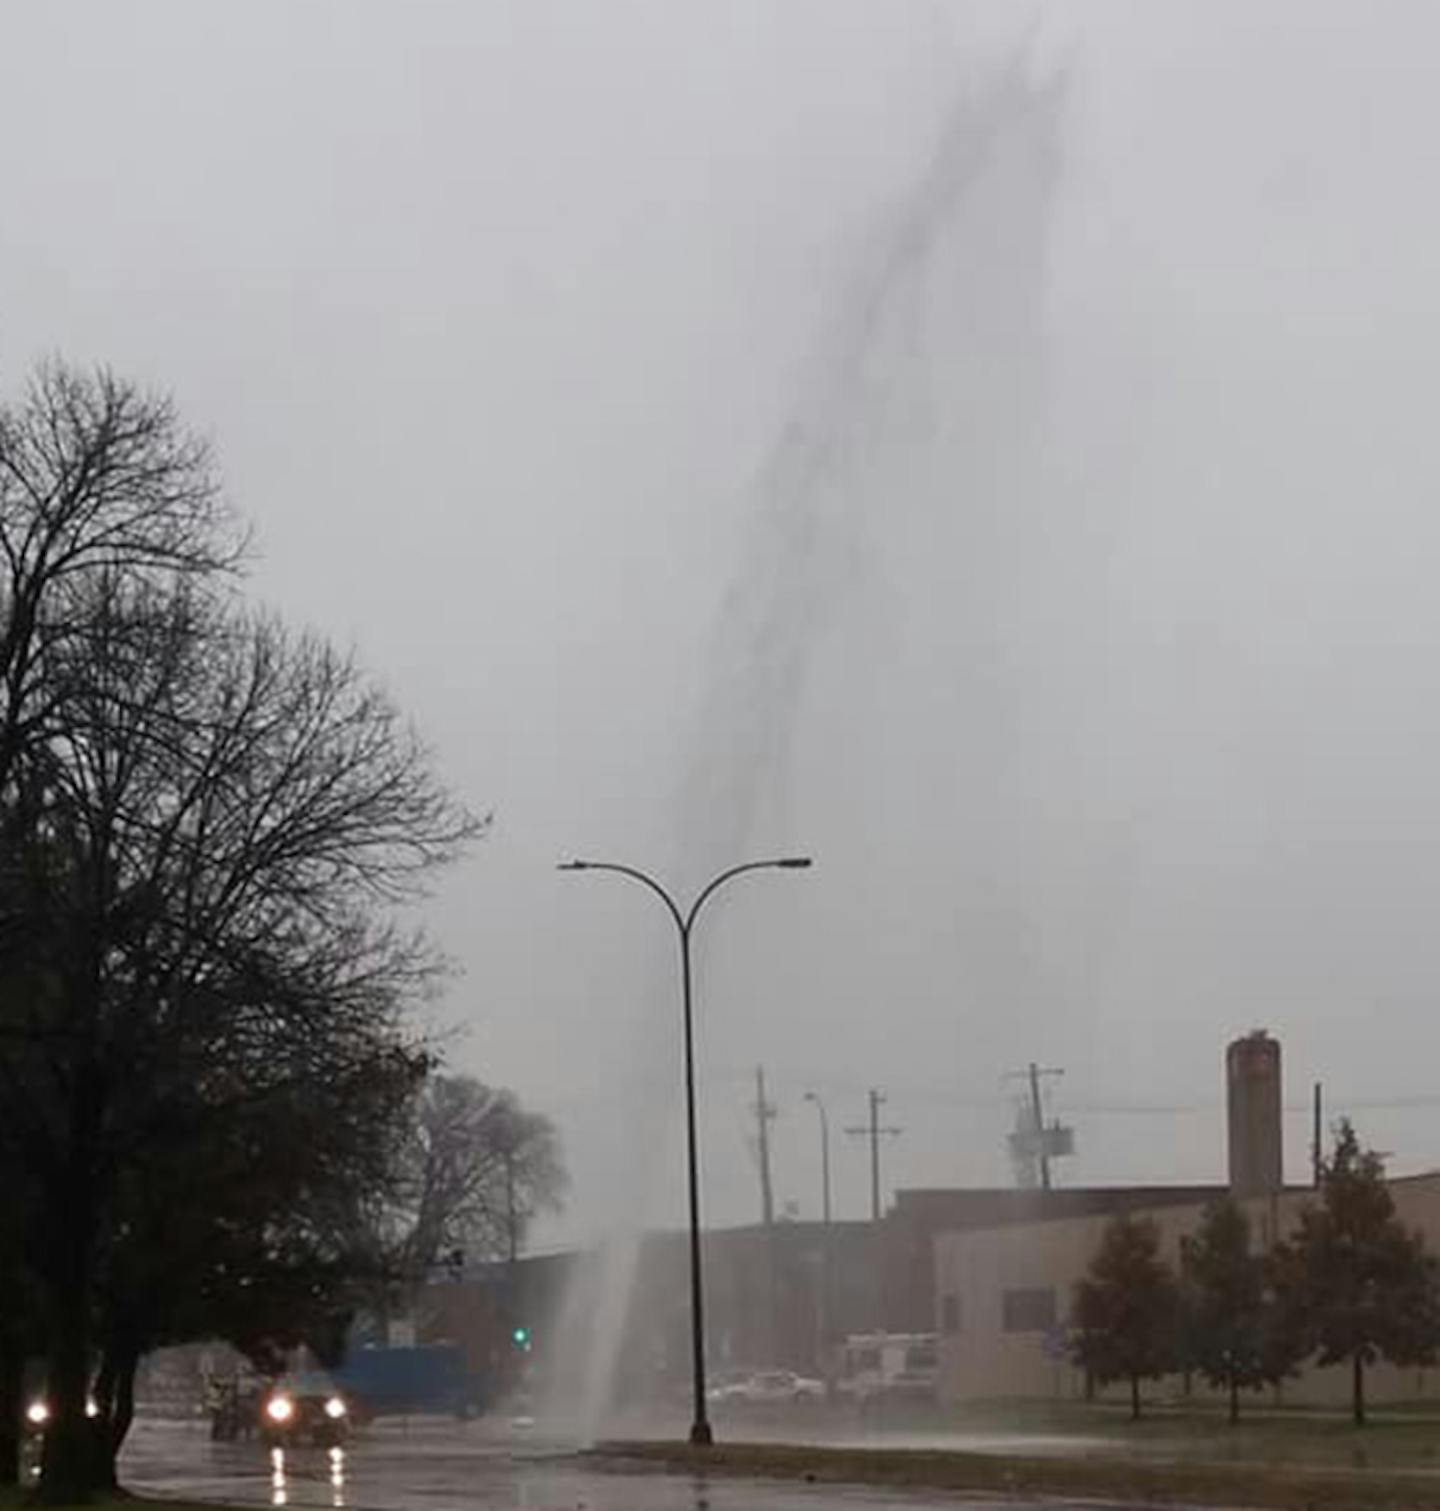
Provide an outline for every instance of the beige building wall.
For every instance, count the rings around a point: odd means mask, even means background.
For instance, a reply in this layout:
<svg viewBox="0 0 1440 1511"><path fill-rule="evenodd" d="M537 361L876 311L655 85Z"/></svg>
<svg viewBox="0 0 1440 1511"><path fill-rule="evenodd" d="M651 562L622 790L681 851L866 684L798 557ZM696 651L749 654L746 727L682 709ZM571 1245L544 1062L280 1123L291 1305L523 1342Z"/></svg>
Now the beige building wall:
<svg viewBox="0 0 1440 1511"><path fill-rule="evenodd" d="M935 1245L941 1400L955 1402L984 1398L1079 1398L1084 1390L1083 1375L1063 1358L1063 1337L1071 1295L1097 1249L1109 1217L1091 1216L941 1234ZM1398 1216L1408 1227L1421 1229L1431 1250L1440 1255L1440 1172L1390 1182ZM1397 1369L1381 1363L1367 1372L1368 1396L1377 1402L1440 1397L1440 1370ZM1314 1198L1310 1191L1293 1191L1244 1201L1256 1240L1266 1245L1293 1230L1301 1206ZM1347 1369L1308 1367L1281 1388L1284 1401L1294 1404L1338 1404L1349 1400L1350 1383ZM1159 1227L1165 1259L1178 1268L1181 1237L1196 1231L1203 1207L1179 1206L1146 1210ZM1178 1377L1152 1383L1148 1393L1159 1398L1180 1397L1184 1384ZM1053 1318L1047 1316L1045 1296L1053 1296Z"/></svg>

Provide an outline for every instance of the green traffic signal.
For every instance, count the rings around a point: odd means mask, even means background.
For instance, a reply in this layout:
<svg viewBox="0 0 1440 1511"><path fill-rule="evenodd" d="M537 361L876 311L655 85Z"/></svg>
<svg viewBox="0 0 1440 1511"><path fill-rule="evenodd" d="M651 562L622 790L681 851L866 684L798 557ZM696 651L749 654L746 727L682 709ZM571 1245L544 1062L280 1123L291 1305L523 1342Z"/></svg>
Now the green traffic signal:
<svg viewBox="0 0 1440 1511"><path fill-rule="evenodd" d="M530 1343L530 1333L528 1328L524 1326L515 1326L512 1330L512 1341L517 1347L528 1350Z"/></svg>

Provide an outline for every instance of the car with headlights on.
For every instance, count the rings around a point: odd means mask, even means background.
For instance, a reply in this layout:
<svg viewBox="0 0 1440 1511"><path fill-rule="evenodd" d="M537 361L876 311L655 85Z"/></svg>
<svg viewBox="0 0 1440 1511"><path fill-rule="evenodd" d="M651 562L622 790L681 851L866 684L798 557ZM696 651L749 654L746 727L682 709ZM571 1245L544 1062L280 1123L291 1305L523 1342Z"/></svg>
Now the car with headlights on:
<svg viewBox="0 0 1440 1511"><path fill-rule="evenodd" d="M259 1404L259 1433L269 1447L308 1441L320 1446L332 1446L344 1442L348 1435L350 1411L347 1401L327 1375L303 1374L280 1379L262 1393Z"/></svg>

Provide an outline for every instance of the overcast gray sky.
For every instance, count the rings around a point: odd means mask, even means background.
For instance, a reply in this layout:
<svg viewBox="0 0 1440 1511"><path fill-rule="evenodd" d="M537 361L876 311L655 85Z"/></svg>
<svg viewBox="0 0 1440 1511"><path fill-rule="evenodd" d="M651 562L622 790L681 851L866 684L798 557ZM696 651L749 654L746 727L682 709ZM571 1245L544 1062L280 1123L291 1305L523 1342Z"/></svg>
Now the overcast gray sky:
<svg viewBox="0 0 1440 1511"><path fill-rule="evenodd" d="M1402 1171L1439 1164L1440 602L1440 477L1436 51L1440 12L1423 0L1157 0L1036 6L857 0L294 0L8 3L0 29L0 382L12 393L35 358L54 351L161 384L218 444L233 498L259 527L258 594L359 649L433 739L443 771L497 827L429 908L428 921L465 970L442 1012L467 1030L454 1057L558 1119L577 1181L570 1214L546 1240L594 1232L658 1161L651 1213L679 1219L678 1042L672 966L659 910L617 881L555 874L571 852L652 865L686 888L714 861L803 847L816 870L747 880L710 917L699 957L708 1214L732 1222L758 1211L746 1108L759 1061L776 1098L777 1193L816 1213L819 1163L808 1086L826 1094L835 1126L860 1121L868 1085L888 1091L887 1185L1005 1181L1006 1072L1033 1058L1066 1068L1054 1104L1078 1129L1065 1183L1219 1175L1223 1041L1260 1024L1284 1038L1288 1099L1299 1110L1317 1076ZM835 1153L839 1210L862 1214L868 1171L857 1140ZM1305 1115L1290 1117L1289 1173L1303 1173ZM978 143L967 166L943 155L958 130Z"/></svg>

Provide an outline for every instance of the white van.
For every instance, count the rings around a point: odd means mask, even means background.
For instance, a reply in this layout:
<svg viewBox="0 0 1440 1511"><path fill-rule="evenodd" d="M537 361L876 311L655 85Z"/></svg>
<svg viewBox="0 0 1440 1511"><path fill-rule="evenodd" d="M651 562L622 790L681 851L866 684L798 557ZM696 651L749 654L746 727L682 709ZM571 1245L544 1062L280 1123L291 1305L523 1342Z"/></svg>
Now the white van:
<svg viewBox="0 0 1440 1511"><path fill-rule="evenodd" d="M849 1335L844 1342L839 1387L840 1392L862 1400L875 1396L890 1395L919 1399L933 1399L938 1377L938 1335L933 1333L870 1333Z"/></svg>

